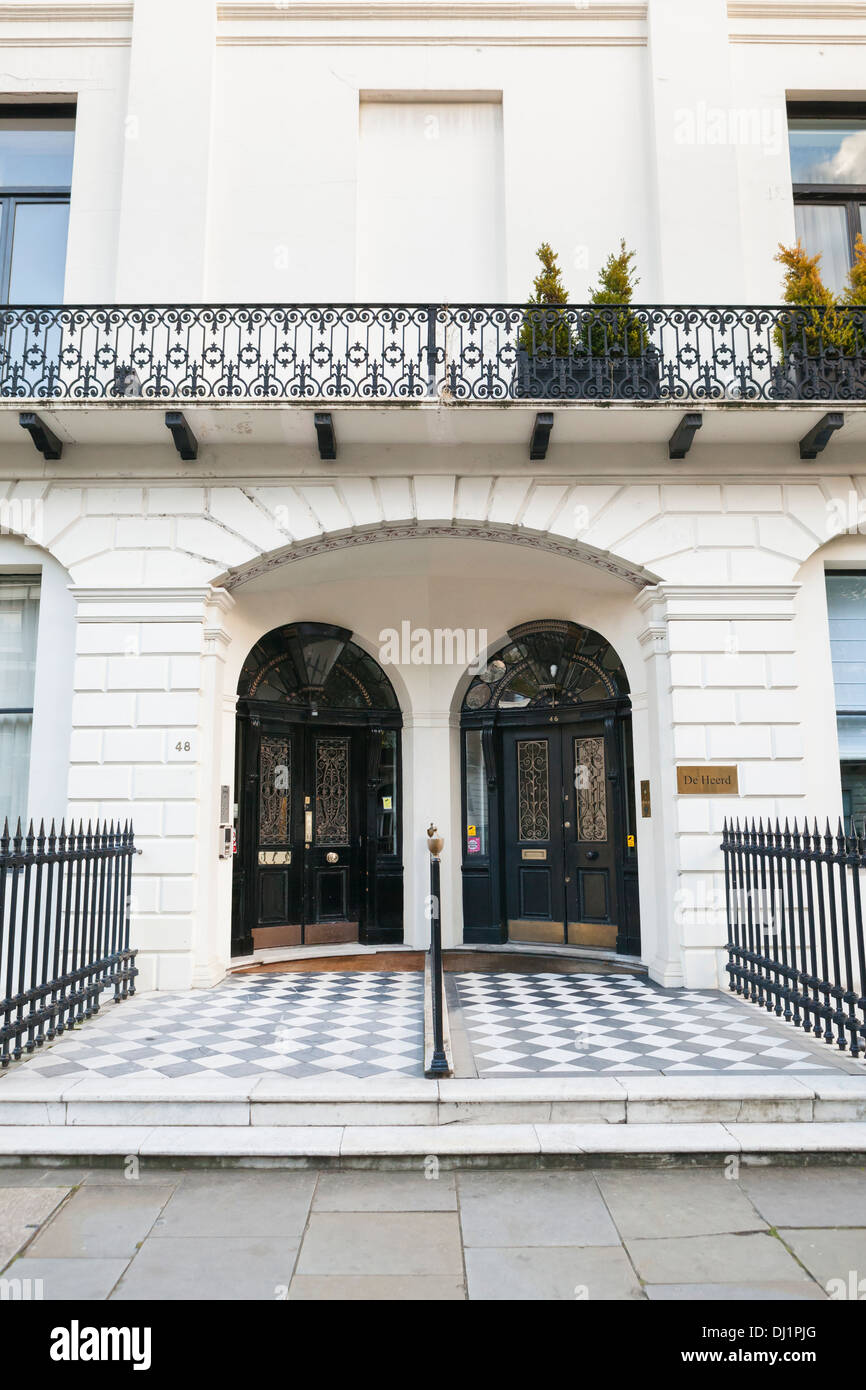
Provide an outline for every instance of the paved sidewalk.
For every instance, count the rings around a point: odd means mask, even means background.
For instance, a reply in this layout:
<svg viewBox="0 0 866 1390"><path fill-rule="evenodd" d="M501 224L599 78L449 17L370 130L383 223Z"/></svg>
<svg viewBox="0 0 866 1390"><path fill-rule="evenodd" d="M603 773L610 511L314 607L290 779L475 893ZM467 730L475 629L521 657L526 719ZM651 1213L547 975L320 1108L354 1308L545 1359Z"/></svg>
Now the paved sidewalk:
<svg viewBox="0 0 866 1390"><path fill-rule="evenodd" d="M441 1171L427 1158L413 1171L275 1171L145 1170L135 1179L118 1170L0 1169L0 1265L4 1280L42 1280L29 1288L48 1300L427 1300L819 1299L854 1296L866 1272L866 1168L745 1166L736 1172L729 1157L713 1167L667 1171L616 1169L595 1172ZM7 1282L0 1290L6 1298L19 1291Z"/></svg>

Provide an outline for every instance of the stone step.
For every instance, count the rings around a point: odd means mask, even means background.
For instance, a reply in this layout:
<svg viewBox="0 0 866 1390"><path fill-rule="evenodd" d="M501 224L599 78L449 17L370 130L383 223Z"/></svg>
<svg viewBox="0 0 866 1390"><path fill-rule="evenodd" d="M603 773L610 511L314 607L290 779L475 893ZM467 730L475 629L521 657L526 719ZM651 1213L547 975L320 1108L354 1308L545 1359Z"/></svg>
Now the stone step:
<svg viewBox="0 0 866 1390"><path fill-rule="evenodd" d="M0 1079L0 1127L139 1127L274 1128L313 1127L368 1128L569 1125L645 1126L650 1125L858 1123L866 1120L866 1078L847 1074L746 1076L596 1076L581 1078L448 1079L440 1081L405 1077L350 1078L334 1074L296 1080L266 1075L234 1080L222 1077L139 1079L85 1077L81 1079L30 1077L22 1070Z"/></svg>
<svg viewBox="0 0 866 1390"><path fill-rule="evenodd" d="M0 1165L128 1165L133 1158L157 1167L180 1161L225 1166L412 1166L440 1161L451 1166L594 1166L601 1162L763 1162L802 1162L812 1157L827 1162L861 1162L866 1148L866 1123L809 1123L761 1124L551 1124L355 1126L43 1126L6 1126L0 1130Z"/></svg>

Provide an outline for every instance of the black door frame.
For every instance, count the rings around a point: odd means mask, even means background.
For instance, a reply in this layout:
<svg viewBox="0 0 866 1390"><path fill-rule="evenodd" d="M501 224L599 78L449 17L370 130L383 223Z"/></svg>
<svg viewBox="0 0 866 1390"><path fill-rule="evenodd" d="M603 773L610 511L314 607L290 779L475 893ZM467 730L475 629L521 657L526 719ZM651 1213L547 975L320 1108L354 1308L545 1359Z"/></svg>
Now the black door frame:
<svg viewBox="0 0 866 1390"><path fill-rule="evenodd" d="M359 845L351 847L359 856L359 941L363 944L401 944L403 937L402 792L402 716L398 710L346 711L323 709L317 714L307 707L278 705L271 701L242 698L237 703L235 793L238 810L236 825L237 851L234 855L231 946L232 956L252 954L256 914L257 836L249 831L257 822L259 799L259 747L262 728L269 732L302 728L360 733L361 756L351 774L351 797L358 797ZM382 783L381 768L382 736L388 730L396 731L395 795L397 808L395 852L378 852L378 793ZM304 885L305 911L310 910Z"/></svg>
<svg viewBox="0 0 866 1390"><path fill-rule="evenodd" d="M634 787L628 784L631 760L631 703L626 695L617 698L550 710L529 707L519 710L463 711L461 715L461 829L464 923L464 941L477 944L503 944L508 940L507 927L503 776L504 764L502 732L506 729L540 729L547 725L578 730L581 724L603 722L608 759L607 776L612 787L614 863L616 897L620 912L616 948L618 955L640 955L640 941ZM489 851L486 855L467 854L467 803L466 730L481 730L488 805Z"/></svg>

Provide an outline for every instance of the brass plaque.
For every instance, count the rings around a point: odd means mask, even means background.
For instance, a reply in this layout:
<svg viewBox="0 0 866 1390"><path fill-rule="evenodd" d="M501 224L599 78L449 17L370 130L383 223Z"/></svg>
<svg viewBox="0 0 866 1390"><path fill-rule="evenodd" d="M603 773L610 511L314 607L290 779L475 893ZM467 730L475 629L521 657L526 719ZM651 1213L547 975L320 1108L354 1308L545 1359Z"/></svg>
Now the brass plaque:
<svg viewBox="0 0 866 1390"><path fill-rule="evenodd" d="M618 927L614 924L603 924L575 923L569 922L567 928L567 940L569 945L578 946L582 945L600 947L615 951L617 942Z"/></svg>
<svg viewBox="0 0 866 1390"><path fill-rule="evenodd" d="M738 767L734 765L710 765L685 765L677 766L677 789L680 794L713 795L738 795Z"/></svg>
<svg viewBox="0 0 866 1390"><path fill-rule="evenodd" d="M522 860L547 861L547 849L528 849L524 848L522 851Z"/></svg>
<svg viewBox="0 0 866 1390"><path fill-rule="evenodd" d="M643 818L651 818L651 803L650 784L649 780L641 780L640 785L640 792L641 814Z"/></svg>
<svg viewBox="0 0 866 1390"><path fill-rule="evenodd" d="M564 944L564 922L557 922L522 920L509 920L508 925L508 934L509 940L529 942L539 942L560 945Z"/></svg>

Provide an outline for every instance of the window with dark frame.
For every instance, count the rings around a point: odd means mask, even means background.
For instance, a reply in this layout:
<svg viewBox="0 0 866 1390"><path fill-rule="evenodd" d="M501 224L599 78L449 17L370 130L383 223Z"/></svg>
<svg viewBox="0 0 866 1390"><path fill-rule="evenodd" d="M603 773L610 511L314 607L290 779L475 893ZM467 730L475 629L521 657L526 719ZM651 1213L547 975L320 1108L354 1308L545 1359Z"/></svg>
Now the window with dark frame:
<svg viewBox="0 0 866 1390"><path fill-rule="evenodd" d="M71 105L0 105L0 304L60 304L63 299L76 109Z"/></svg>
<svg viewBox="0 0 866 1390"><path fill-rule="evenodd" d="M27 810L30 753L34 700L36 648L39 614L40 578L38 574L0 574L0 766L4 770L0 782L0 831L7 817L13 832L19 817L24 818Z"/></svg>
<svg viewBox="0 0 866 1390"><path fill-rule="evenodd" d="M825 579L832 665L836 700L836 712L843 810L846 820L854 816L861 825L866 815L866 571L826 571Z"/></svg>
<svg viewBox="0 0 866 1390"><path fill-rule="evenodd" d="M788 106L789 145L797 237L810 255L821 253L820 267L824 283L837 293L843 288L853 259L857 234L866 235L866 102L814 103L790 102Z"/></svg>

